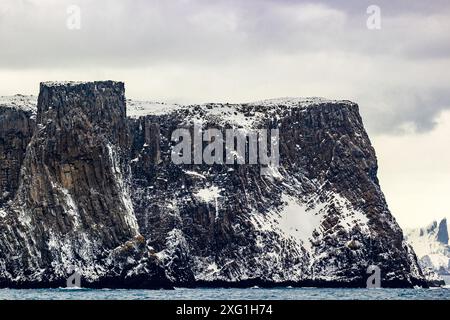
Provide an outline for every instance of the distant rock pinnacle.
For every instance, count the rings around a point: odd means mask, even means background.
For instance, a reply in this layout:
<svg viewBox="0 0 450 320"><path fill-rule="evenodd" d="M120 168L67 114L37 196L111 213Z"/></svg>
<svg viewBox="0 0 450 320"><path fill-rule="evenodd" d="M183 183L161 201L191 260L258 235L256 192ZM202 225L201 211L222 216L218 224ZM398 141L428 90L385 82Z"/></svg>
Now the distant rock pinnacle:
<svg viewBox="0 0 450 320"><path fill-rule="evenodd" d="M444 244L448 244L449 238L447 226L447 221L445 217L439 224L439 227L437 235L437 240L442 243Z"/></svg>

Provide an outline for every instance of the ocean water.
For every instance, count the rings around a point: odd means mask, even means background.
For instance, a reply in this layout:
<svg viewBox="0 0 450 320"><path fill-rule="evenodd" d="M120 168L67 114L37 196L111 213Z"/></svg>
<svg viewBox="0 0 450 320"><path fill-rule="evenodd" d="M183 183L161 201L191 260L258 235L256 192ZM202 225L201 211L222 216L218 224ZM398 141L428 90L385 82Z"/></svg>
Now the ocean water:
<svg viewBox="0 0 450 320"><path fill-rule="evenodd" d="M315 288L283 288L263 289L259 288L237 289L225 289L221 288L213 289L197 289L177 288L173 290L153 290L81 289L0 289L0 300L115 300L175 300L179 299L192 300L212 300L216 299L223 300L391 300L395 299L406 300L450 300L450 286L440 288L426 289L341 289Z"/></svg>

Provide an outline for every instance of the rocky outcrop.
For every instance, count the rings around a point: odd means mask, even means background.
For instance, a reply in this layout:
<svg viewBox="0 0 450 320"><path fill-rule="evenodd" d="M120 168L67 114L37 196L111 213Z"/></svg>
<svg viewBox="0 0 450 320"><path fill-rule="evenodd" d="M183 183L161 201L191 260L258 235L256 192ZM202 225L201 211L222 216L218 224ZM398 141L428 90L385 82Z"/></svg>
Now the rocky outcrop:
<svg viewBox="0 0 450 320"><path fill-rule="evenodd" d="M447 221L445 218L441 220L438 227L438 231L436 236L436 240L445 245L448 245L449 237L447 226Z"/></svg>
<svg viewBox="0 0 450 320"><path fill-rule="evenodd" d="M35 103L34 98L18 95L8 99L0 97L0 207L10 200L14 198L16 192L19 184L19 176L26 149L30 141L34 131L35 123Z"/></svg>
<svg viewBox="0 0 450 320"><path fill-rule="evenodd" d="M32 113L22 115L29 128L20 145L11 138L5 139L3 159L17 159L16 183L3 179L2 190L9 190L0 207L0 286L62 286L75 268L82 276L82 285L94 287L166 287L170 284L188 286L271 286L278 285L366 287L367 267L374 264L381 269L383 287L407 287L426 284L413 249L404 241L402 231L390 213L377 179L377 163L374 150L366 133L356 103L321 99L282 99L243 104L169 105L125 100L123 83L114 82L89 83L43 83L38 100L35 125ZM247 161L243 164L205 164L194 155L192 164L175 164L171 158L176 142L171 141L173 131L182 127L194 136L194 125L204 131L211 127L226 137L226 129L239 129L250 144L252 134L262 129L278 130L279 138L260 136L259 142L278 143L279 165ZM24 131L25 125L17 125L0 133ZM213 139L206 136L200 148L206 148ZM244 159L251 159L247 145ZM15 110L11 117L20 117Z"/></svg>
<svg viewBox="0 0 450 320"><path fill-rule="evenodd" d="M5 213L0 221L1 238L0 243L0 281L7 286L65 286L67 278L76 270L81 276L83 286L138 287L159 287L168 285L164 272L159 265L158 260L140 234L129 196L128 134L123 83L107 82L89 83L42 83L37 106L36 129L29 143L23 160L18 189L14 201L2 209Z"/></svg>
<svg viewBox="0 0 450 320"><path fill-rule="evenodd" d="M332 101L321 99L282 99L249 104L212 104L188 106L169 106L132 102L130 114L136 116L130 120L132 138L132 200L141 230L157 251L171 279L179 285L193 284L210 286L273 285L282 284L324 286L366 286L368 265L376 265L382 270L382 286L401 286L426 285L413 250L404 241L402 231L390 213L377 179L377 163L374 150L364 129L356 104L346 101ZM270 169L271 175L262 175L260 165L214 165L196 164L174 165L171 160L171 133L177 128L192 128L194 123L201 123L202 129L217 128L223 132L228 128L240 128L246 132L274 128L279 129L280 167ZM157 134L159 129L160 139L152 139L152 133Z"/></svg>

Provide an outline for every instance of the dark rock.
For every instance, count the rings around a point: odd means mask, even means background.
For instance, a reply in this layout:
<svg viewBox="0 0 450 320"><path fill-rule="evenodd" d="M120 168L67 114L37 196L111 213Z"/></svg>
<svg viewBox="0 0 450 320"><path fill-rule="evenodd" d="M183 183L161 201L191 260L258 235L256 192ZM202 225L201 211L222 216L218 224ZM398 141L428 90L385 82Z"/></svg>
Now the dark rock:
<svg viewBox="0 0 450 320"><path fill-rule="evenodd" d="M18 124L14 126L0 125L0 133L5 142L0 156L9 175L17 180L1 179L2 190L9 191L0 203L0 286L31 287L62 286L74 268L81 274L83 286L144 288L169 286L169 282L186 286L219 286L276 285L354 287L366 286L367 266L376 265L382 270L382 286L403 287L426 284L413 250L404 241L402 231L390 213L377 179L377 162L374 150L366 133L356 104L348 101L333 101L321 99L293 99L244 104L215 104L184 106L163 106L163 111L148 110L147 115L136 117L134 111L145 114L146 109L133 102L127 119L123 83L109 81L88 83L45 83L41 85L35 125L31 116L14 112L6 116ZM260 164L195 164L175 165L171 160L171 133L178 128L192 129L193 120L203 122L203 129L215 128L224 133L227 128L240 127L249 132L260 129L279 129L280 167L267 167L264 175ZM13 137L18 131L23 137L18 144Z"/></svg>
<svg viewBox="0 0 450 320"><path fill-rule="evenodd" d="M0 223L1 236L0 279L12 286L24 286L34 283L50 286L63 283L74 269L81 274L84 286L96 286L106 282L108 286L135 287L137 278L146 287L169 285L158 261L150 252L139 230L129 196L128 133L123 82L95 82L94 83L42 84L38 101L37 116L37 127L26 151L22 166L16 198L6 209L7 215Z"/></svg>
<svg viewBox="0 0 450 320"><path fill-rule="evenodd" d="M439 224L437 236L437 241L441 242L443 244L448 244L449 238L449 236L447 226L447 221L444 217Z"/></svg>
<svg viewBox="0 0 450 320"><path fill-rule="evenodd" d="M403 286L426 285L413 250L405 244L401 230L389 211L376 177L377 167L375 152L365 131L356 104L345 101L294 102L228 105L214 104L182 107L162 113L149 111L149 115L130 119L132 142L132 200L141 230L161 257L172 280L179 285L215 285L240 286L244 283L276 284L294 283L298 285L341 286L365 286L366 270L369 265L380 266L383 286ZM203 119L203 128L217 128L222 131L233 126L245 127L249 130L261 128L280 128L280 173L270 177L260 175L260 165L174 165L170 160L171 147L170 136L174 129L182 127L191 128L193 119ZM287 214L286 199L298 204L297 210L307 210L312 215L323 215L321 222L305 242L280 231L279 217ZM158 124L160 131L159 145L153 145L146 134L149 123ZM220 190L217 200L205 200L197 196L201 190ZM159 150L159 164L147 161L147 149ZM246 116L248 120L233 121L240 118L239 114Z"/></svg>
<svg viewBox="0 0 450 320"><path fill-rule="evenodd" d="M26 110L14 108L14 105L8 104L6 105L0 105L0 207L10 200L14 198L18 187L20 170L25 154L26 148L30 141L34 131L35 126L34 113L32 110Z"/></svg>

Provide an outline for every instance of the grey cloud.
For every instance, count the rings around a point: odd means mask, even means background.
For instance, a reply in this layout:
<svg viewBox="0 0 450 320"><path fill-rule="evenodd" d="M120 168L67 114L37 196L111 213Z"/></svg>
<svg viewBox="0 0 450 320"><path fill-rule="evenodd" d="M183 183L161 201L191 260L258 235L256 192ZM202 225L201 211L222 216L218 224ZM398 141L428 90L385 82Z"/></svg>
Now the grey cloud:
<svg viewBox="0 0 450 320"><path fill-rule="evenodd" d="M78 65L121 65L138 66L144 63L150 65L165 61L177 61L197 63L215 63L248 58L269 53L298 53L335 50L357 52L361 54L400 54L405 58L449 55L448 46L441 44L450 42L446 31L449 24L442 21L435 21L434 37L430 37L424 28L421 16L400 19L400 24L391 16L387 14L392 6L383 1L380 5L386 6L386 22L384 27L376 36L365 28L366 4L339 6L330 1L324 3L296 1L214 1L133 1L101 0L97 1L22 1L21 5L11 5L6 9L1 22L0 41L8 46L0 52L0 64L3 68L60 67L67 64ZM67 6L74 3L82 8L82 28L79 32L66 29ZM415 8L422 8L421 1L407 3L406 11L398 14L410 13ZM431 14L440 13L438 5ZM440 20L448 20L446 15ZM404 40L405 46L398 44ZM448 5L443 8L448 11Z"/></svg>
<svg viewBox="0 0 450 320"><path fill-rule="evenodd" d="M373 132L397 133L404 124L412 123L420 132L432 129L435 117L449 106L449 98L442 84L434 80L434 76L450 81L449 77L437 73L439 69L433 65L435 60L450 61L450 3L446 1L372 1L382 9L382 30L369 32L366 27L366 8L373 2L364 0L336 1L253 0L237 1L176 0L172 1L116 0L89 1L85 0L3 0L0 6L0 69L11 71L38 70L63 70L67 68L82 70L97 68L136 70L147 67L175 66L189 70L194 68L208 70L209 75L227 69L240 71L242 65L252 65L256 78L267 76L267 69L277 70L284 61L298 59L301 66L294 69L314 74L323 70L333 56L349 56L347 60L341 58L343 65L329 65L337 70L339 82L347 84L338 95L358 100ZM372 65L377 68L396 69L408 62L425 66L423 78L406 76L390 84L391 70L362 74L357 83L350 73L363 73L354 66ZM79 5L82 11L82 28L78 32L66 29L67 5ZM279 78L278 88L283 85L282 81L300 81L287 69ZM323 56L322 64L309 68L307 59L311 54ZM379 84L379 92L371 93L374 76ZM325 88L327 79L315 79L316 86ZM314 81L303 76L303 83ZM273 61L269 68L266 61ZM246 77L237 73L235 77Z"/></svg>
<svg viewBox="0 0 450 320"><path fill-rule="evenodd" d="M422 89L412 88L405 88L397 90L392 90L380 93L378 97L362 97L363 105L362 111L364 118L369 119L368 126L369 131L376 133L389 134L407 134L412 130L419 133L427 132L433 130L437 124L436 120L444 110L450 110L450 91L445 88Z"/></svg>

